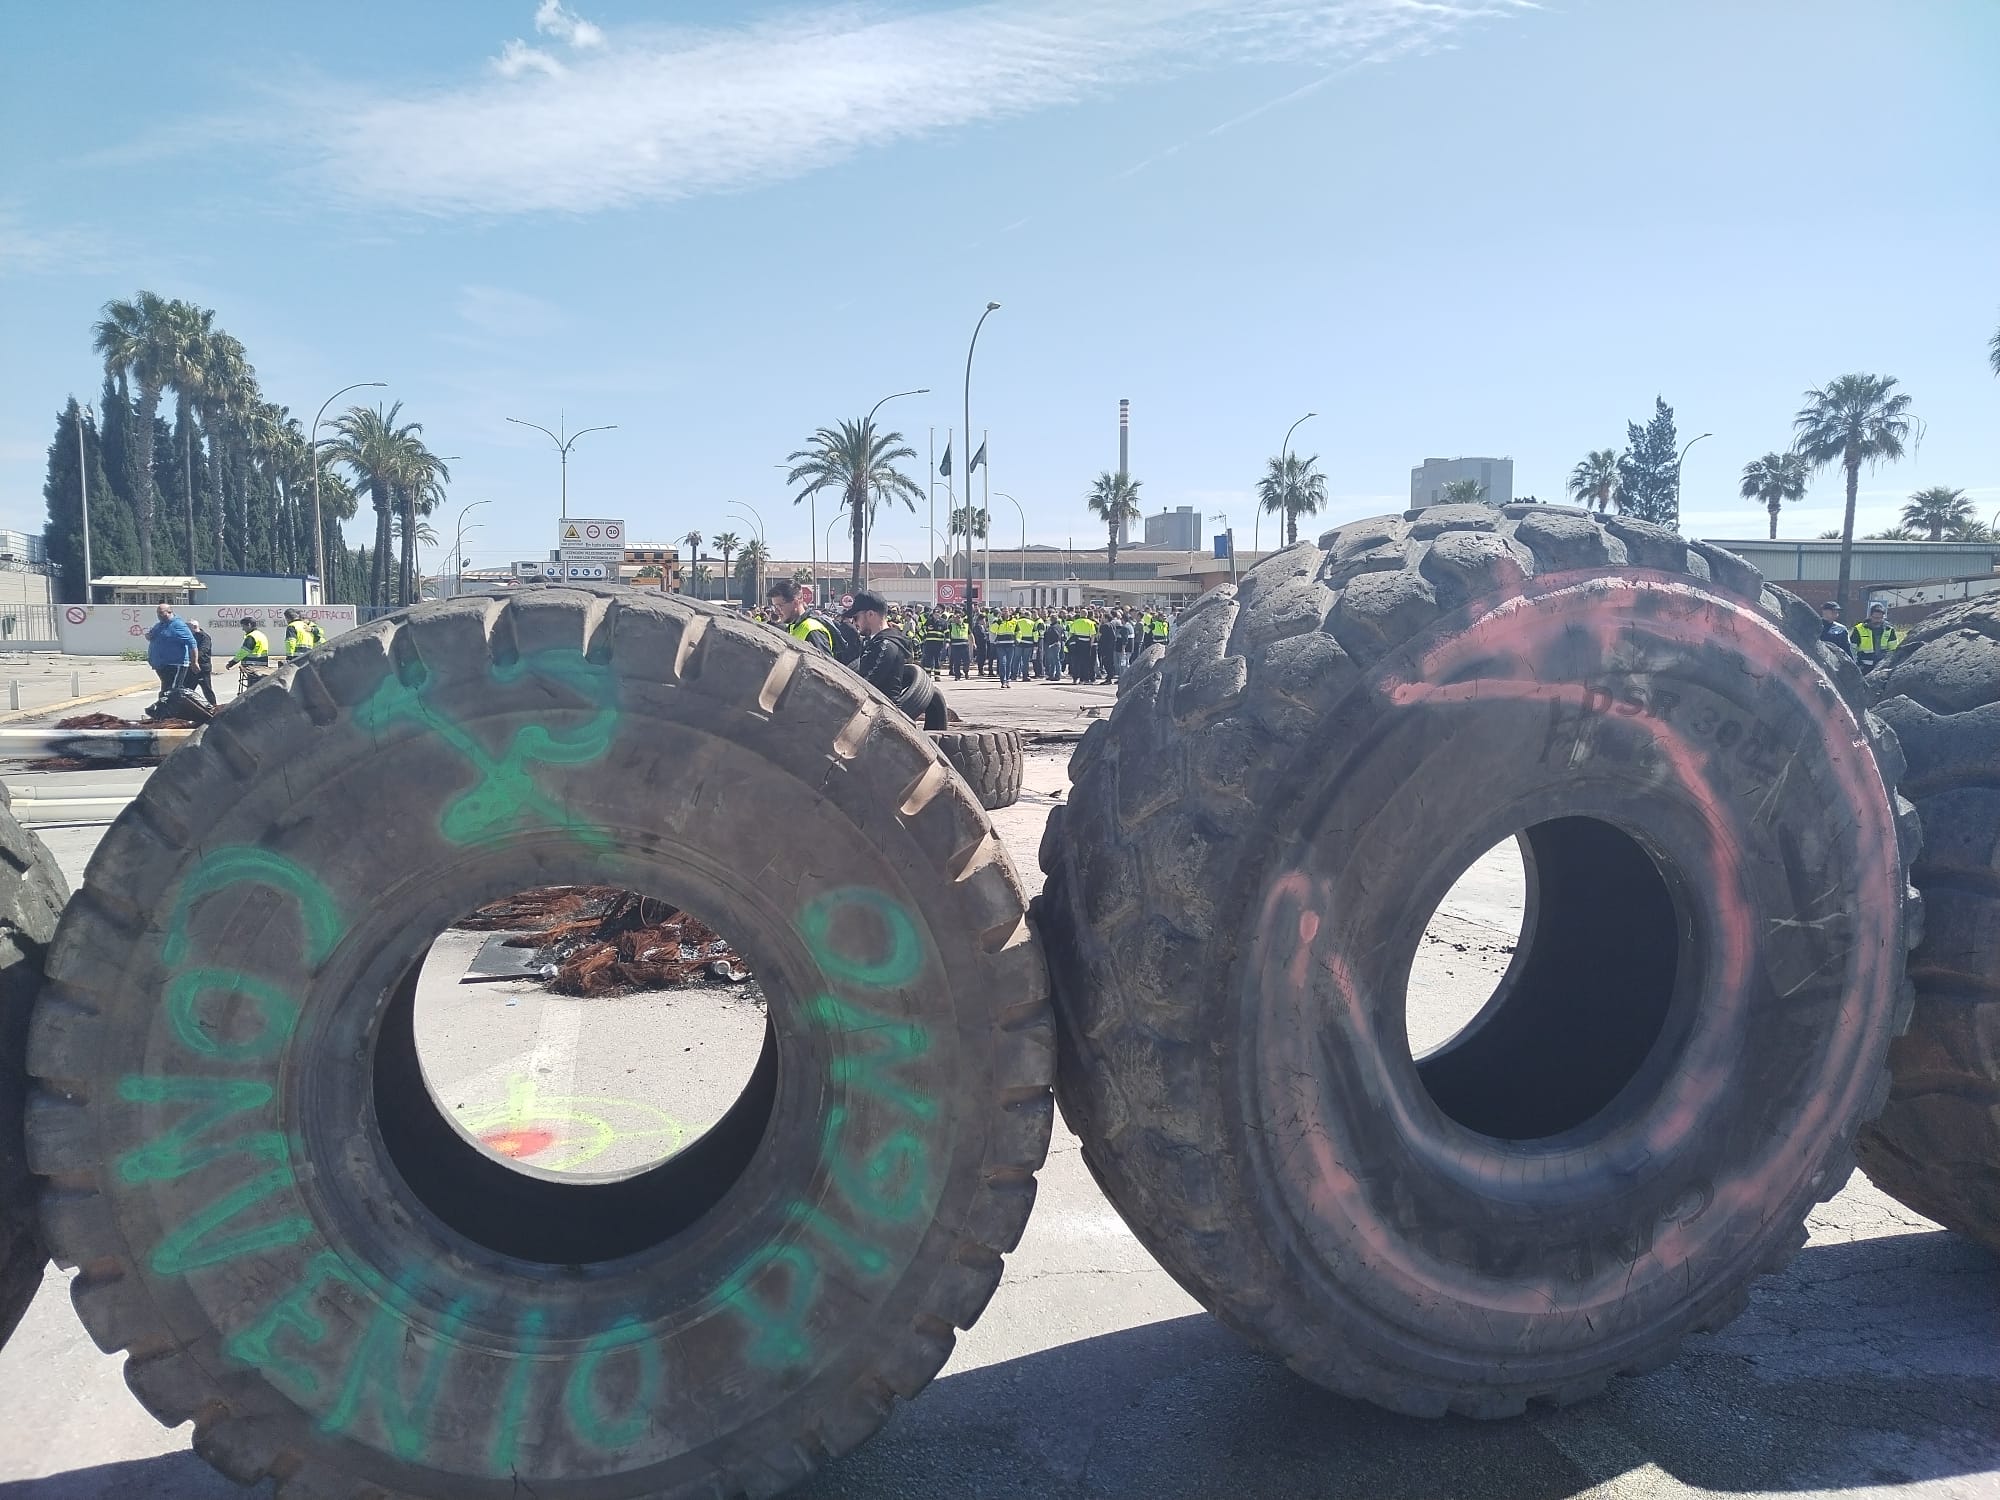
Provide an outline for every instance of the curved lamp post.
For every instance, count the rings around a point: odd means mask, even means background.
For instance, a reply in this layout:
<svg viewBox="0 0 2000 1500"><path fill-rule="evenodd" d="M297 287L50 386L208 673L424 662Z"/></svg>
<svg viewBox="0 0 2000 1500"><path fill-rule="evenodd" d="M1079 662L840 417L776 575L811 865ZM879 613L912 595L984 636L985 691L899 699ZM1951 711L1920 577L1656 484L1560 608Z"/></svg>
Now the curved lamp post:
<svg viewBox="0 0 2000 1500"><path fill-rule="evenodd" d="M384 387L386 382L371 381L352 384L337 391L323 402L316 416L309 443L309 451L313 461L313 496L315 531L315 568L321 585L323 602L331 602L331 594L325 568L323 541L324 534L321 510L319 448L318 431L323 422L325 410L339 397L355 389Z"/></svg>
<svg viewBox="0 0 2000 1500"><path fill-rule="evenodd" d="M568 455L575 442L582 436L595 431L616 429L617 424L607 424L602 426L583 429L577 433L561 436L535 423L508 417L504 420L517 425L527 426L543 433L557 446L561 459L561 515L564 520L567 516L566 487L566 472ZM559 413L559 427L566 429L564 416Z"/></svg>

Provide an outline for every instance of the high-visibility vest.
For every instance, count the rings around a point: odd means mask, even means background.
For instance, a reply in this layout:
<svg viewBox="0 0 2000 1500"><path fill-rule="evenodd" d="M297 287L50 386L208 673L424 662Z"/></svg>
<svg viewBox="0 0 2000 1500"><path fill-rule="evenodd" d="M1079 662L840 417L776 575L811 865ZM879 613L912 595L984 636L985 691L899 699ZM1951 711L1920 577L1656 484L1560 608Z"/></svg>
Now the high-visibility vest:
<svg viewBox="0 0 2000 1500"><path fill-rule="evenodd" d="M787 634L830 653L834 650L832 630L823 622L810 615L804 615L787 627Z"/></svg>
<svg viewBox="0 0 2000 1500"><path fill-rule="evenodd" d="M970 627L962 617L953 620L950 626L950 640L955 643L968 641L970 637Z"/></svg>
<svg viewBox="0 0 2000 1500"><path fill-rule="evenodd" d="M1086 617L1079 617L1071 620L1068 625L1068 633L1072 638L1085 639L1094 639L1097 633L1097 623Z"/></svg>
<svg viewBox="0 0 2000 1500"><path fill-rule="evenodd" d="M1159 615L1152 618L1150 629L1152 638L1156 641L1165 641L1169 635L1169 620L1163 615Z"/></svg>
<svg viewBox="0 0 2000 1500"><path fill-rule="evenodd" d="M231 660L235 662L251 661L261 663L268 660L269 646L266 636L258 629L246 633L242 644Z"/></svg>
<svg viewBox="0 0 2000 1500"><path fill-rule="evenodd" d="M1860 655L1879 655L1894 651L1900 641L1900 633L1891 625L1885 625L1878 630L1865 623L1860 623L1853 626L1850 634L1856 653Z"/></svg>
<svg viewBox="0 0 2000 1500"><path fill-rule="evenodd" d="M304 655L322 642L322 635L315 623L301 619L287 622L285 633L287 652L291 655Z"/></svg>

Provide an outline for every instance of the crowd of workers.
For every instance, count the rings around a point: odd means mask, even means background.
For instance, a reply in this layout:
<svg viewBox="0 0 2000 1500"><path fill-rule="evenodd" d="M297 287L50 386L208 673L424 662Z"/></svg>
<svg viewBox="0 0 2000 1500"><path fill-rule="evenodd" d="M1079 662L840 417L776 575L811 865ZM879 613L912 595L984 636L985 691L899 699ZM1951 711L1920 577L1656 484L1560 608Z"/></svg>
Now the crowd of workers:
<svg viewBox="0 0 2000 1500"><path fill-rule="evenodd" d="M1870 604L1863 621L1850 627L1842 624L1840 605L1835 600L1821 604L1821 640L1844 651L1854 659L1864 673L1871 671L1893 653L1901 643L1901 633L1888 621L1885 606L1880 603Z"/></svg>
<svg viewBox="0 0 2000 1500"><path fill-rule="evenodd" d="M851 605L838 616L813 611L796 582L773 581L757 617L844 662L932 728L943 728L947 714L935 685L948 672L951 680L993 675L1003 688L1033 677L1079 683L1116 682L1120 673L1147 646L1166 643L1173 626L1166 612L1125 608L963 609L896 605L867 590L853 596Z"/></svg>

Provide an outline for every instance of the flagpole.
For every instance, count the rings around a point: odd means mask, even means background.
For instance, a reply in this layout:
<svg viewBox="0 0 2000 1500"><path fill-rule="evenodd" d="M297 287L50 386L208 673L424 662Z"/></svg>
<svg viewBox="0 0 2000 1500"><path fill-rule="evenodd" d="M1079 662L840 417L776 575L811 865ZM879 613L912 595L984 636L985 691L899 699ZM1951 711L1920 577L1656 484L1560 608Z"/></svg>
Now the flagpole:
<svg viewBox="0 0 2000 1500"><path fill-rule="evenodd" d="M982 464L982 520L985 531L985 545L983 593L990 601L991 567L991 533L990 510L990 454ZM987 430L982 429L981 455L987 454L989 436Z"/></svg>
<svg viewBox="0 0 2000 1500"><path fill-rule="evenodd" d="M927 478L926 488L928 497L930 525L927 540L927 549L934 548L936 535L934 526L935 516L935 503L934 482L936 474L935 428L932 424L929 429ZM937 604L936 569L934 564L928 571L933 585L933 605Z"/></svg>

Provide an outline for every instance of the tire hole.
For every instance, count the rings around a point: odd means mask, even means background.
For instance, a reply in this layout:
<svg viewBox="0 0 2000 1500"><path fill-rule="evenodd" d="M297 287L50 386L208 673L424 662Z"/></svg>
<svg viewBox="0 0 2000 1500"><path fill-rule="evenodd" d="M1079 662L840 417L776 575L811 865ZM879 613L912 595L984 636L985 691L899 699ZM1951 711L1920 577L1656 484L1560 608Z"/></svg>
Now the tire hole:
<svg viewBox="0 0 2000 1500"><path fill-rule="evenodd" d="M1405 1006L1406 1036L1419 1079L1440 1110L1464 1127L1500 1139L1537 1141L1590 1123L1649 1072L1647 1063L1668 1050L1683 966L1694 972L1679 904L1654 857L1628 833L1596 818L1567 817L1536 824L1474 861L1441 901L1412 964ZM1518 891L1518 944L1490 988L1473 977L1476 959L1491 973L1502 954L1474 954L1469 917L1486 916L1498 948L1503 946L1510 891ZM1458 970L1441 990L1435 981L1442 967ZM1454 933L1442 943L1429 942L1432 933Z"/></svg>
<svg viewBox="0 0 2000 1500"><path fill-rule="evenodd" d="M392 996L374 1045L373 1101L384 1148L415 1196L443 1222L490 1251L563 1266L611 1260L657 1244L700 1219L748 1169L769 1124L776 1094L777 1054L763 994L728 936L661 900L605 887L552 887L523 892L468 915L435 939Z"/></svg>

